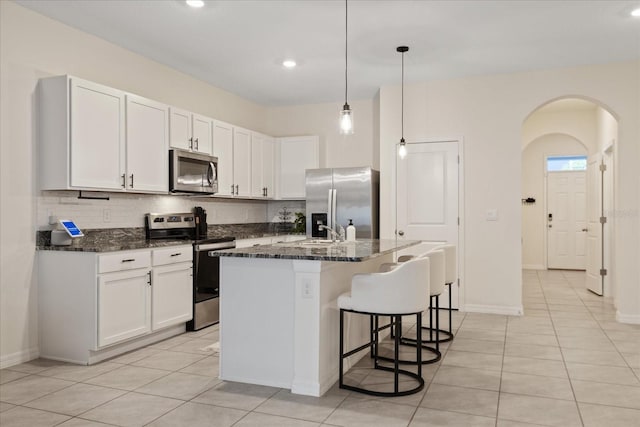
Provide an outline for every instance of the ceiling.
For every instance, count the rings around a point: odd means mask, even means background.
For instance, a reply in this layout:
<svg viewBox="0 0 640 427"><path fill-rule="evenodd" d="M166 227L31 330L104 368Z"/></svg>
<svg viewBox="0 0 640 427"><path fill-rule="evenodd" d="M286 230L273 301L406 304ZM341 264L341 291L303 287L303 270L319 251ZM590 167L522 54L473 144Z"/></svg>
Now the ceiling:
<svg viewBox="0 0 640 427"><path fill-rule="evenodd" d="M262 105L275 106L344 101L345 84L345 3L340 0L244 0L224 1L208 0L202 9L191 9L181 0L16 0L22 5ZM629 11L640 6L640 0L608 1L505 1L351 0L349 4L348 37L348 100L371 99L381 85L400 84L400 55L394 48L406 44L411 48L405 55L405 83L413 82L640 59L640 18L632 18ZM300 64L292 71L281 66L284 58L293 58Z"/></svg>

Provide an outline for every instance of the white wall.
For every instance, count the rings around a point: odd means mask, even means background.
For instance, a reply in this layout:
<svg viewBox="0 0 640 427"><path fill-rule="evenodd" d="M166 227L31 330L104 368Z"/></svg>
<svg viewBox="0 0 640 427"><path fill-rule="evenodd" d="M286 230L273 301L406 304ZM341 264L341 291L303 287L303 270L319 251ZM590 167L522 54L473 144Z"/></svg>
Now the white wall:
<svg viewBox="0 0 640 427"><path fill-rule="evenodd" d="M522 148L524 149L528 144L544 135L552 133L563 134L572 136L585 145L590 155L598 151L597 136L597 113L598 109L594 103L593 109L572 110L564 111L553 111L549 112L539 111L533 112L525 121L522 128Z"/></svg>
<svg viewBox="0 0 640 427"><path fill-rule="evenodd" d="M332 103L270 108L267 115L268 127L268 133L280 136L311 135L318 135L320 142L320 167L334 167L371 166L377 170L376 158L373 151L373 142L374 101L349 101L354 117L354 135L339 135L338 114L342 107L341 103Z"/></svg>
<svg viewBox="0 0 640 427"><path fill-rule="evenodd" d="M405 138L409 141L447 137L460 137L464 138L465 194L463 220L465 229L464 254L465 271L463 308L499 312L515 312L521 305L521 163L522 127L526 117L540 106L560 97L578 96L601 102L619 119L618 163L616 168L618 193L620 197L616 200L616 267L619 289L619 320L640 322L640 297L638 205L640 174L637 165L640 155L637 142L640 138L640 61L458 79L405 86ZM384 86L380 92L380 133L381 197L382 201L394 199L394 146L400 135L400 86ZM391 213L381 211L381 232L383 237L393 237L394 220ZM485 220L486 209L498 209L499 220L491 223Z"/></svg>
<svg viewBox="0 0 640 427"><path fill-rule="evenodd" d="M535 204L521 204L522 218L522 268L541 269L546 268L545 251L545 237L547 233L546 208L546 193L545 184L546 160L547 156L564 155L588 155L587 149L582 143L572 136L563 134L547 134L536 139L526 146L522 153L522 187L521 198L533 197L537 200Z"/></svg>
<svg viewBox="0 0 640 427"><path fill-rule="evenodd" d="M37 214L37 204L55 205L48 196L38 201L39 193L36 188L35 89L39 78L52 75L70 74L147 97L258 131L266 132L266 108L209 85L93 36L71 28L7 1L0 1L0 120L2 124L0 138L0 365L5 366L37 355L38 342L37 315L37 276L34 270L36 227L43 222L42 214ZM101 203L69 205L60 201L58 212L78 213L87 226L100 225ZM131 223L130 219L118 217L116 209L132 201L136 224L141 220L140 213L147 211L135 196L117 196L107 205L114 206L111 226ZM266 204L248 204L247 218L266 217ZM230 204L222 202L219 212L223 221L229 218ZM88 218L97 212L95 221Z"/></svg>

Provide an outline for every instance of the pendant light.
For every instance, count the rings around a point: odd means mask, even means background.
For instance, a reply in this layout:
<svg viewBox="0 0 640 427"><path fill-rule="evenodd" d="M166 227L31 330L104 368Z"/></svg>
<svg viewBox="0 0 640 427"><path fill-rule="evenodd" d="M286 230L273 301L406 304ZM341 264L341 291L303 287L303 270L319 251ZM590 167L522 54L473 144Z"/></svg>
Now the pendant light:
<svg viewBox="0 0 640 427"><path fill-rule="evenodd" d="M397 52L401 53L402 59L402 67L401 90L401 136L398 154L401 159L404 159L407 153L406 144L404 137L404 53L408 51L410 47L404 46L400 46L396 48Z"/></svg>
<svg viewBox="0 0 640 427"><path fill-rule="evenodd" d="M353 113L347 101L348 85L347 73L348 69L348 55L347 57L348 50L347 35L348 11L347 0L345 0L345 103L340 113L340 134L349 135L354 133L353 126Z"/></svg>

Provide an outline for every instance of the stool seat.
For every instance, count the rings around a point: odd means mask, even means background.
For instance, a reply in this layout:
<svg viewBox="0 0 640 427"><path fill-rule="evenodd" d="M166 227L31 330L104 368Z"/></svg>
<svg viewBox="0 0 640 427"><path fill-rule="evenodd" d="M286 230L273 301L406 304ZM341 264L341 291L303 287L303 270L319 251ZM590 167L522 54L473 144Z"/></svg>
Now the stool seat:
<svg viewBox="0 0 640 427"><path fill-rule="evenodd" d="M337 301L338 307L347 310L352 310L353 308L351 294L351 292L348 292L344 293L339 296Z"/></svg>

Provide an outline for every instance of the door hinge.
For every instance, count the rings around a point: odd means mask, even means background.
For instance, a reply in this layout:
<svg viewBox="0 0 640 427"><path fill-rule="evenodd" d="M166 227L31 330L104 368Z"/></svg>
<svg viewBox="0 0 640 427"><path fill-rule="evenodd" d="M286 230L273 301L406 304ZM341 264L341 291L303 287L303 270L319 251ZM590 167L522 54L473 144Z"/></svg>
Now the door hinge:
<svg viewBox="0 0 640 427"><path fill-rule="evenodd" d="M602 216L601 218L600 216L600 223L603 224L607 223L607 217Z"/></svg>
<svg viewBox="0 0 640 427"><path fill-rule="evenodd" d="M602 276L606 276L608 272L607 273L607 269L600 269L600 275Z"/></svg>
<svg viewBox="0 0 640 427"><path fill-rule="evenodd" d="M602 172L606 171L607 169L607 168L606 164L600 164L599 166L599 170Z"/></svg>

